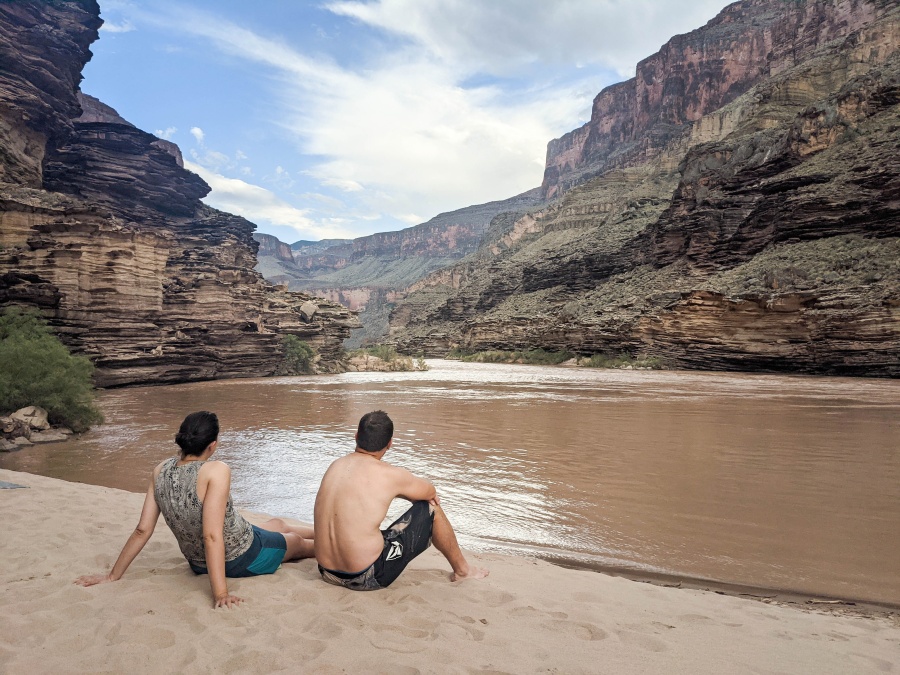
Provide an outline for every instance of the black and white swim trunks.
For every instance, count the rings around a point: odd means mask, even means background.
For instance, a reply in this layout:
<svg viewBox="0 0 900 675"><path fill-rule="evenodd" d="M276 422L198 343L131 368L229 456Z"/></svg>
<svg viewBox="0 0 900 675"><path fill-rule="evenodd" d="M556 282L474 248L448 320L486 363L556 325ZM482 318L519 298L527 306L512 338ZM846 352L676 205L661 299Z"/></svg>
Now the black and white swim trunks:
<svg viewBox="0 0 900 675"><path fill-rule="evenodd" d="M415 501L408 510L386 529L382 531L384 545L381 555L371 566L360 572L346 572L327 569L319 565L319 571L325 581L354 590L375 590L389 586L400 574L411 561L430 546L434 516L433 509L427 501Z"/></svg>

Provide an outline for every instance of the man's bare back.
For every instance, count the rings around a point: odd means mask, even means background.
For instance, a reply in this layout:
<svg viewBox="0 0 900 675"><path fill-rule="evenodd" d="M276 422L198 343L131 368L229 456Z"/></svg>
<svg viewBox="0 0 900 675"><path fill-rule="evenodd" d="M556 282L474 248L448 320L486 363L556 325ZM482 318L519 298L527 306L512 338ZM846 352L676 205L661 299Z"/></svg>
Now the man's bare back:
<svg viewBox="0 0 900 675"><path fill-rule="evenodd" d="M452 579L483 578L488 572L468 564L460 550L451 526L440 506L434 486L428 481L381 460L391 445L393 425L386 413L376 411L363 417L360 423L355 451L334 461L324 475L315 504L315 554L324 578L347 587L362 590L384 587L396 577L409 561L424 550L432 540L453 567ZM413 502L413 507L388 529L381 532L380 526L393 499L399 497Z"/></svg>

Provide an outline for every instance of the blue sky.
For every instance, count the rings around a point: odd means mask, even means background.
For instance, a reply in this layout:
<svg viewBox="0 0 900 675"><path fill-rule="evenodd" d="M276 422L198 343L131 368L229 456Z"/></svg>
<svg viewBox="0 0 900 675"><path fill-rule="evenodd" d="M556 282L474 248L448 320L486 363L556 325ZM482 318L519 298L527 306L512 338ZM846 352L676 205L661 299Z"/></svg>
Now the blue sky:
<svg viewBox="0 0 900 675"><path fill-rule="evenodd" d="M355 0L312 2L302 0L99 0L105 24L84 72L83 91L104 101L136 126L178 143L189 167L213 187L207 204L245 216L263 231L288 241L354 237L416 225L441 212L512 196L541 184L547 142L587 122L592 99L605 86L632 76L636 62L656 51L671 36L700 27L727 4L724 0Z"/></svg>

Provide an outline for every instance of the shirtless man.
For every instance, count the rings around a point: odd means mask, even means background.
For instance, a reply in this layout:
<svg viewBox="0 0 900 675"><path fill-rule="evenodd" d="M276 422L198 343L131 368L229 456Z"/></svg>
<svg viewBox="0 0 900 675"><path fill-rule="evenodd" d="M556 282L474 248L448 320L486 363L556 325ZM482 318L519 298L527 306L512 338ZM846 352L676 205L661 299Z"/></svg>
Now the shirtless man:
<svg viewBox="0 0 900 675"><path fill-rule="evenodd" d="M451 581L487 577L488 571L469 564L461 552L454 532L440 505L434 486L428 481L380 460L392 444L393 423L384 411L374 411L363 416L357 429L355 451L334 461L324 475L316 500L314 513L315 551L320 573L325 581L354 590L374 590L387 587L396 579L411 560L428 548L432 542L452 566ZM391 502L397 496L412 502L412 507L384 531L379 529Z"/></svg>

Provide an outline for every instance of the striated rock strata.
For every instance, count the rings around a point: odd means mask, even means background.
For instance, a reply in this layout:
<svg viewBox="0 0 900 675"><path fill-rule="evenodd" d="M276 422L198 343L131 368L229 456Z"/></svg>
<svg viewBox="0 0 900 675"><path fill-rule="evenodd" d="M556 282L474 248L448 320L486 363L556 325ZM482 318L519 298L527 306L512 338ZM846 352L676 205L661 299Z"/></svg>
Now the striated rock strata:
<svg viewBox="0 0 900 675"><path fill-rule="evenodd" d="M294 253L293 265L276 255L274 246L261 252L257 269L271 282L287 284L290 289L302 290L343 304L353 310L360 310L360 319L363 325L346 343L346 347L356 347L364 342L377 342L388 332L388 316L396 301L404 295L404 289L431 272L445 267L476 251L493 218L501 213L521 213L542 204L540 190L535 189L509 199L472 206L439 215L427 222L398 231L375 234L351 240L328 240L321 242L298 242L293 245Z"/></svg>
<svg viewBox="0 0 900 675"><path fill-rule="evenodd" d="M4 66L0 74L0 304L16 303L39 307L69 346L95 361L98 385L106 386L273 374L281 361L281 335L293 334L311 343L320 353L320 370L341 369L341 343L358 323L353 313L321 298L310 317L308 295L278 290L254 271L258 244L251 238L255 226L244 219L209 208L199 201L210 189L198 176L183 169L178 148L130 125L106 105L77 93L81 69L91 55L88 48L101 24L96 1L43 2L24 0L0 5L0 49Z"/></svg>
<svg viewBox="0 0 900 675"><path fill-rule="evenodd" d="M556 200L521 217L496 217L477 254L417 282L390 315L392 338L406 351L440 355L453 346L471 349L566 349L584 354L623 351L639 356L654 356L675 367L900 376L900 5L882 0L814 1L746 0L732 4L703 29L673 39L658 53L640 63L637 78L600 92L590 124L550 144L543 191Z"/></svg>

